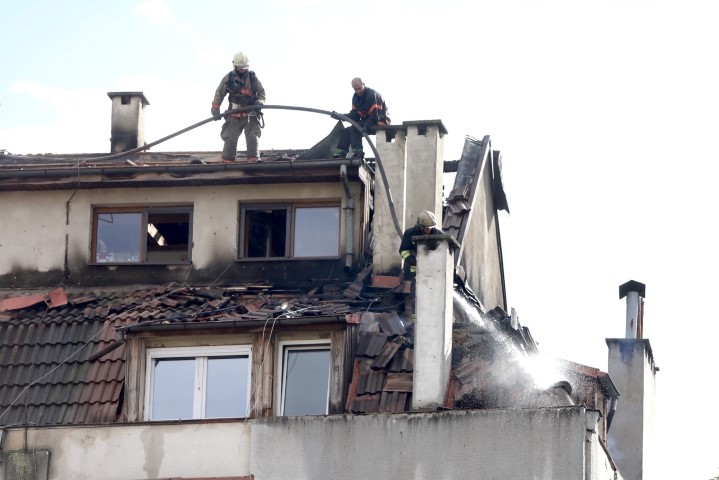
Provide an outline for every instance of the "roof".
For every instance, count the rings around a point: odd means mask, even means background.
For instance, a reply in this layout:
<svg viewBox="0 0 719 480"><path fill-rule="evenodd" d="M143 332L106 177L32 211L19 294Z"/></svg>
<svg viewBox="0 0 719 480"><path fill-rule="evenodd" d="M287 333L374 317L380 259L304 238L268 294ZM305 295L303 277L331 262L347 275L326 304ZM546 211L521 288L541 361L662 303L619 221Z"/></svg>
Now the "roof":
<svg viewBox="0 0 719 480"><path fill-rule="evenodd" d="M355 319L349 315L353 300L330 288L330 293L275 291L268 285L252 285L223 288L192 287L170 284L158 287L106 290L72 290L67 292L67 302L59 306L41 301L46 295L35 292L5 292L0 297L1 304L9 308L0 313L0 369L3 373L3 384L0 390L0 425L14 425L29 422L37 425L107 423L118 420L122 407L122 392L125 375L125 345L117 334L117 329L163 328L203 324L207 327L250 327L265 323L279 312L291 313L277 323L276 328L308 319L353 323Z"/></svg>
<svg viewBox="0 0 719 480"><path fill-rule="evenodd" d="M0 296L0 370L6 372L0 394L0 425L15 425L27 422L38 425L108 423L121 421L126 355L124 340L117 330L131 332L185 330L196 328L250 329L265 325L272 318L275 329L328 322L344 324L359 331L345 411L353 413L404 412L411 409L412 377L414 359L413 324L392 307L381 305L371 308L377 297L377 289L360 298L354 283L344 291L333 285L308 291L282 290L271 285L259 284L228 287L197 287L175 284L161 286L98 290L88 289L58 289L42 292L5 291ZM466 350L468 329L486 330L486 326L459 319L455 323L454 386L460 401L468 387L456 379L477 378L478 369L485 366L472 362L476 355ZM513 330L508 316L496 310L482 317L493 324L493 331L513 331L511 342L520 350L531 351L536 348L526 329ZM474 407L448 398L447 407ZM380 290L380 295L394 296L391 290ZM495 340L504 345L505 334ZM490 382L484 385L492 390L497 385ZM497 350L485 343L484 351Z"/></svg>
<svg viewBox="0 0 719 480"><path fill-rule="evenodd" d="M7 155L0 152L0 191L47 190L98 188L148 187L245 184L250 183L295 183L336 182L340 180L340 167L345 166L349 180L363 179L372 172L371 160L349 159L332 159L331 155L318 157L296 150L271 150L262 152L261 161L249 164L240 157L237 162L223 163L218 152L145 152L130 154L24 155Z"/></svg>

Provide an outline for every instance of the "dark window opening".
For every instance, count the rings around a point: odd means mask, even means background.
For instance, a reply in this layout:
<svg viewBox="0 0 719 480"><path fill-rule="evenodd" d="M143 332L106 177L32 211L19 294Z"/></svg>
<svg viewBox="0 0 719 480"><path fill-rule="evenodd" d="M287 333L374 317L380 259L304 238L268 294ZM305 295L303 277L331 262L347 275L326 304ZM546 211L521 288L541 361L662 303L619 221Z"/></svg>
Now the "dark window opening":
<svg viewBox="0 0 719 480"><path fill-rule="evenodd" d="M287 257L287 207L275 209L261 209L245 208L245 233L247 240L245 243L245 257L254 258Z"/></svg>
<svg viewBox="0 0 719 480"><path fill-rule="evenodd" d="M148 262L163 262L172 260L189 261L190 216L189 213L164 213L148 211L147 232L147 253L146 257Z"/></svg>
<svg viewBox="0 0 719 480"><path fill-rule="evenodd" d="M164 208L104 208L95 210L93 237L93 248L92 257L95 263L130 263L134 264L149 263L162 264L185 263L191 261L191 237L192 209L188 207Z"/></svg>
<svg viewBox="0 0 719 480"><path fill-rule="evenodd" d="M339 256L340 232L340 205L322 205L302 204L298 205L250 205L242 207L240 220L241 230L239 251L244 258L325 258Z"/></svg>
<svg viewBox="0 0 719 480"><path fill-rule="evenodd" d="M124 105L129 105L131 102L131 97L128 95L122 95L121 98L121 104Z"/></svg>

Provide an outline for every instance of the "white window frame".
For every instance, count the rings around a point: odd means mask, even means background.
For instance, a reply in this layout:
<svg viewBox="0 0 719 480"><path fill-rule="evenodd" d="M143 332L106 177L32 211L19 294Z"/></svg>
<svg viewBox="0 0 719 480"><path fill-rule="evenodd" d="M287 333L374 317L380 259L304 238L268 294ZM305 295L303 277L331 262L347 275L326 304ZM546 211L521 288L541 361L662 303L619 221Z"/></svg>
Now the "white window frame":
<svg viewBox="0 0 719 480"><path fill-rule="evenodd" d="M330 359L328 367L328 380L327 397L325 405L325 415L329 413L329 398L331 389L332 373L332 356L331 341L322 339L314 340L291 340L281 341L278 343L277 364L278 368L277 377L279 380L277 383L277 397L279 402L275 410L277 415L284 416L284 411L286 388L287 360L287 355L290 351L303 350L328 350L330 354Z"/></svg>
<svg viewBox="0 0 719 480"><path fill-rule="evenodd" d="M205 419L207 368L207 359L213 357L247 356L248 360L247 381L246 389L247 393L245 418L249 415L250 408L252 365L252 349L250 345L221 345L223 346L185 347L170 347L148 348L146 352L146 371L144 417L145 421L153 421L152 407L153 403L153 387L155 379L154 359L183 358L195 358L194 392L193 405L193 419Z"/></svg>

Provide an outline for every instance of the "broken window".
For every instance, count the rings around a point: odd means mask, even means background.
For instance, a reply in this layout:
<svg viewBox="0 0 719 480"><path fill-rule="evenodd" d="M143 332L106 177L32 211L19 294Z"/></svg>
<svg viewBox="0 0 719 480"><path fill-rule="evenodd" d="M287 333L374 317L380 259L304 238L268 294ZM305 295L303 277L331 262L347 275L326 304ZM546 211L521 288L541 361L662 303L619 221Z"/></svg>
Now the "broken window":
<svg viewBox="0 0 719 480"><path fill-rule="evenodd" d="M227 346L197 347L154 348L147 350L147 364L145 414L146 420L167 420L247 417L250 387L251 346L229 345Z"/></svg>
<svg viewBox="0 0 719 480"><path fill-rule="evenodd" d="M241 226L240 245L241 258L289 258L334 257L339 256L340 209L339 205L301 205L272 204L268 205L242 205L240 222Z"/></svg>
<svg viewBox="0 0 719 480"><path fill-rule="evenodd" d="M137 207L133 208L96 208L94 212L92 255L95 263L141 263L160 264L187 263L191 258L192 207Z"/></svg>
<svg viewBox="0 0 719 480"><path fill-rule="evenodd" d="M280 415L292 416L311 415L323 415L328 413L330 366L330 344L324 341L320 343L314 342L287 342L281 343L281 400Z"/></svg>

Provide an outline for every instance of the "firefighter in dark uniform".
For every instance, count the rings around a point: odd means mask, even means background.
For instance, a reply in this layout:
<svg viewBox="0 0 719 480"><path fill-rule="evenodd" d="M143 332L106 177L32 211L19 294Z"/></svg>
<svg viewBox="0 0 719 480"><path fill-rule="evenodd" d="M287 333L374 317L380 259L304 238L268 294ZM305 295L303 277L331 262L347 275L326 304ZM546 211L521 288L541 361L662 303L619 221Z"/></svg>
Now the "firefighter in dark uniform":
<svg viewBox="0 0 719 480"><path fill-rule="evenodd" d="M357 77L351 80L352 87L355 92L352 98L352 109L346 116L359 124L369 134L376 134L375 125L390 125L390 120L386 105L380 93L364 85L361 78ZM349 126L343 131L333 158L346 158L350 147L352 148L352 158L364 158L362 142L362 135L354 126Z"/></svg>
<svg viewBox="0 0 719 480"><path fill-rule="evenodd" d="M254 105L263 105L265 101L265 90L253 71L249 71L249 61L247 56L241 52L237 52L233 59L233 70L224 76L216 90L212 104L211 113L215 120L221 119L220 108L225 96L229 96L229 110ZM239 137L244 130L247 146L247 162L251 163L259 160L259 139L261 135L261 111L258 109L247 112L240 112L227 115L221 131L221 137L224 142L222 160L226 162L235 162Z"/></svg>
<svg viewBox="0 0 719 480"><path fill-rule="evenodd" d="M419 213L416 225L405 230L402 237L399 249L400 255L404 263L403 265L404 293L411 293L413 284L416 275L417 261L416 263L417 248L416 244L412 239L413 236L440 234L444 233L435 227L437 222L435 216L431 211L426 210Z"/></svg>

